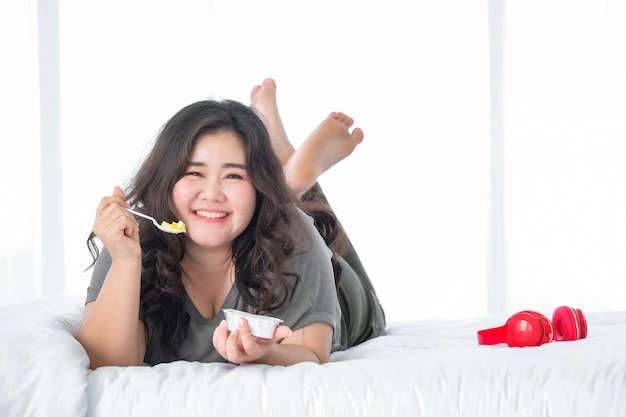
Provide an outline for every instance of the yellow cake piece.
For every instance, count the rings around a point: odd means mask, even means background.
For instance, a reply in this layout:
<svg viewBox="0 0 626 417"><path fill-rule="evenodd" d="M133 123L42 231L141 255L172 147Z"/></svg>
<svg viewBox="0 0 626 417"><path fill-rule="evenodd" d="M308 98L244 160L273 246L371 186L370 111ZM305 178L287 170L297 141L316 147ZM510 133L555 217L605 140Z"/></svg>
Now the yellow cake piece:
<svg viewBox="0 0 626 417"><path fill-rule="evenodd" d="M186 232L186 227L184 223L185 222L179 221L176 223L170 223L163 221L161 224L161 226L174 230L184 232L182 233Z"/></svg>

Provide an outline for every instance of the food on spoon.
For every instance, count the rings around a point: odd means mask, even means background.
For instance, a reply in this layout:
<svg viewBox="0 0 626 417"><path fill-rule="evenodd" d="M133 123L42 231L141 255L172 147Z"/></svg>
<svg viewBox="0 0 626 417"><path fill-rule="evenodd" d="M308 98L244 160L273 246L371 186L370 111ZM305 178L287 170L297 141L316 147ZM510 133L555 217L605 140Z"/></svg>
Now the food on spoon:
<svg viewBox="0 0 626 417"><path fill-rule="evenodd" d="M179 221L175 223L174 222L170 223L163 221L161 224L161 226L171 229L175 231L185 233L186 231L186 227L184 223L185 222Z"/></svg>

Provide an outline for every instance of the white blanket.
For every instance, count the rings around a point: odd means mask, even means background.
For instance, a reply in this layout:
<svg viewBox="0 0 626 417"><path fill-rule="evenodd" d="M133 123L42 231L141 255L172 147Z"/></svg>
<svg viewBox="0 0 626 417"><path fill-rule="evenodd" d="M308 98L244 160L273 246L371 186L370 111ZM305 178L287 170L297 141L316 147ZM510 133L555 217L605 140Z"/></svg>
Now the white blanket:
<svg viewBox="0 0 626 417"><path fill-rule="evenodd" d="M479 347L476 337L477 330L502 325L507 317L489 317L459 321L423 321L390 323L387 334L344 352L334 353L330 363L323 365L304 363L289 367L274 367L259 365L200 364L183 361L151 367L107 367L89 372L87 355L74 337L81 320L83 301L81 297L60 297L0 309L0 417L45 416L421 416L583 416L626 417L626 311L588 315L589 333L587 339L571 342L554 342L534 348L511 348L505 345Z"/></svg>

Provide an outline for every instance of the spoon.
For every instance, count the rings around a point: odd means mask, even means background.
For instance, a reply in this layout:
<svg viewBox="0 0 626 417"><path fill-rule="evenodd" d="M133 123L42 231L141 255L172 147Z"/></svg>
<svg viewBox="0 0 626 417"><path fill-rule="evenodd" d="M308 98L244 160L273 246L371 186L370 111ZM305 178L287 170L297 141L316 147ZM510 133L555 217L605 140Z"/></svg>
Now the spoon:
<svg viewBox="0 0 626 417"><path fill-rule="evenodd" d="M181 220L177 223L168 223L164 221L160 224L152 217L128 208L126 208L127 211L133 214L144 218L149 220L160 230L169 233L177 234L180 233L185 233L186 229L184 224Z"/></svg>

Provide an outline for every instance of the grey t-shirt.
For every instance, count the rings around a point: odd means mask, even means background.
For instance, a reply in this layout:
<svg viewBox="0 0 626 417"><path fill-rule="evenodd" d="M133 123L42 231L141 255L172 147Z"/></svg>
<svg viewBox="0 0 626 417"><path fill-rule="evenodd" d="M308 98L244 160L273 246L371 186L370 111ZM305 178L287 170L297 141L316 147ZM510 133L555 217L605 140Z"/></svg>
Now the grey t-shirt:
<svg viewBox="0 0 626 417"><path fill-rule="evenodd" d="M342 348L342 329L341 312L336 291L332 266L330 261L331 253L313 223L313 219L299 210L300 218L291 222L296 240L295 255L286 262L285 270L296 272L301 278L289 302L278 309L268 314L281 319L294 331L314 323L327 323L334 328L332 351ZM146 355L145 362L152 364L182 360L205 362L226 362L213 347L212 338L215 329L224 318L223 309L231 308L252 313L257 313L239 294L234 285L228 294L218 315L207 319L200 314L186 293L184 303L190 318L186 336L176 354L169 355L161 351L152 351ZM111 256L104 248L94 268L87 292L86 302L95 301L111 265ZM154 323L145 323L149 338L154 330Z"/></svg>

